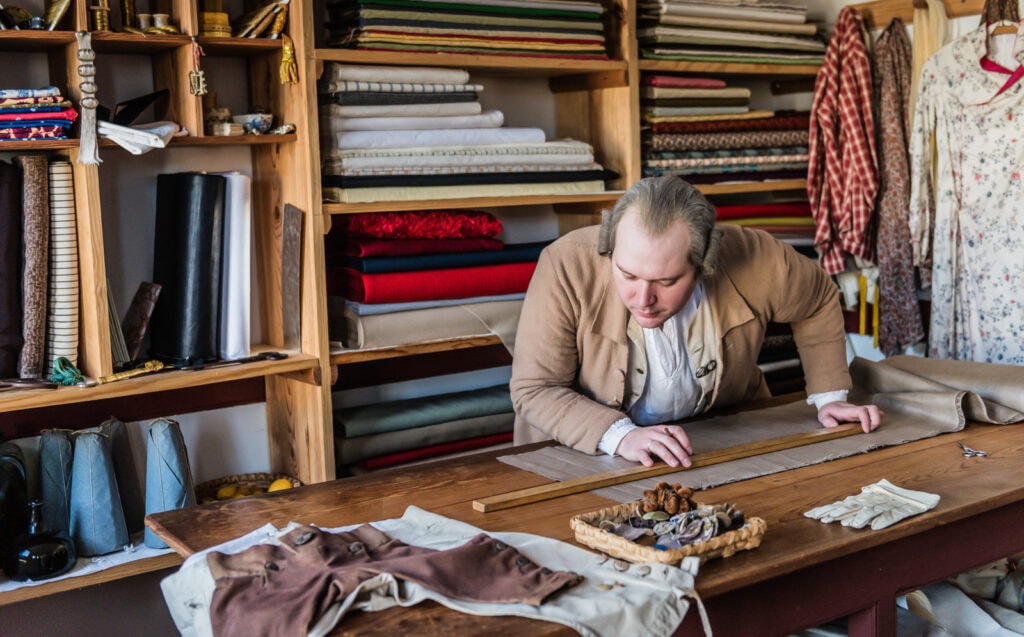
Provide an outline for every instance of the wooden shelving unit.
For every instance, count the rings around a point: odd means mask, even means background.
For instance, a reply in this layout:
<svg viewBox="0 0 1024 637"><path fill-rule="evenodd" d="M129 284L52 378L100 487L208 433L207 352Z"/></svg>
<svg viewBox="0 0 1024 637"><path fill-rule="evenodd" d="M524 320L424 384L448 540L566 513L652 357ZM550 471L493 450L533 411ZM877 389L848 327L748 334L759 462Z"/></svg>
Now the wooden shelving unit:
<svg viewBox="0 0 1024 637"><path fill-rule="evenodd" d="M241 384L254 380L264 383L271 471L287 473L308 484L335 477L329 383L321 381L330 374L324 296L323 231L316 166L315 103L307 103L307 86L315 82L303 30L312 28L309 2L291 3L287 28L295 47L299 82L285 85L280 80L281 40L198 38L205 57L236 58L227 62L244 74L231 79L244 104L270 107L277 121L295 124L297 132L285 135L214 137L204 135L201 97L188 91L188 73L195 69L196 50L190 33L196 33L198 4L190 0L171 0L171 22L181 28L183 35L138 35L109 32L91 32L97 68L110 69L129 61L148 60L153 90L168 89L167 105L154 107L156 118L176 121L191 134L173 139L167 148L138 158L141 163L179 148L249 148L239 168L252 175L256 270L253 282L263 341L253 346L253 351L284 351L288 358L199 371L173 370L86 388L67 387L54 390L24 389L0 392L0 420L14 412L22 423L39 413L39 421L27 429L59 426L44 417L54 408L92 403L113 406L129 401L136 413L147 398ZM107 376L114 371L110 346L107 288L108 269L127 267L109 260L107 242L120 240L105 233L101 176L110 176L114 162L92 165L78 163L78 139L46 141L4 142L0 150L13 154L39 153L72 161L78 230L80 337L78 367L89 377ZM26 53L43 56L49 83L60 87L77 108L82 97L75 31L93 28L86 0L74 0L55 31L0 30L0 56ZM285 204L302 210L300 341L286 348L282 325L280 238ZM0 606L175 566L181 559L171 554L132 562L97 573L0 593ZM99 141L103 159L123 151L107 140Z"/></svg>
<svg viewBox="0 0 1024 637"><path fill-rule="evenodd" d="M693 73L805 78L817 73L817 67L802 65L697 64L638 59L634 0L610 0L608 18L609 60L536 59L482 55L372 52L318 47L314 0L290 4L288 26L298 66L298 84L280 83L281 41L225 38L197 38L206 57L238 58L246 70L247 103L269 106L279 121L296 124L295 134L223 138L203 135L201 99L188 93L187 72L194 68L197 7L191 0L173 0L172 18L186 35L140 36L118 33L92 33L98 64L115 64L127 55L150 58L155 88L169 89L169 105L156 116L180 122L192 135L173 139L168 148L248 146L252 175L261 325L265 334L260 350L284 350L281 290L280 239L285 204L302 211L301 342L287 350L288 359L198 372L170 371L96 387L0 392L0 413L112 399L137 399L157 393L264 378L271 471L285 472L309 484L335 477L332 384L351 365L400 363L404 358L497 347L496 336L479 336L367 350L331 350L328 333L324 240L334 215L431 208L505 207L550 204L558 215L561 232L596 221L641 174L639 83L640 71L675 71ZM477 76L546 78L554 98L556 137L570 137L593 145L597 161L620 176L606 183L606 192L555 196L483 197L407 202L340 204L321 201L317 82L327 62L372 65L460 67ZM89 377L112 373L108 323L105 244L99 175L108 168L74 163L81 274L81 331L80 366ZM73 7L56 31L0 31L0 54L28 52L46 56L53 84L63 86L76 105L80 97L74 30L90 28L86 0L73 0ZM114 569L96 575L0 594L0 605L177 565L171 556ZM709 196L806 189L803 179L757 184L725 184L700 187ZM76 160L78 141L6 142L0 149L16 152L39 152ZM106 141L100 143L104 153L122 152Z"/></svg>

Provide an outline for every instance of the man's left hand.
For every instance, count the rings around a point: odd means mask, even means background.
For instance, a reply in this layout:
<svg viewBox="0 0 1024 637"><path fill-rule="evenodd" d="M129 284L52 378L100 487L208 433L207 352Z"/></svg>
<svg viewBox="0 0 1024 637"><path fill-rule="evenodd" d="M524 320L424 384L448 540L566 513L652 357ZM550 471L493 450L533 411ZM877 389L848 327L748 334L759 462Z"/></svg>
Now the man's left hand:
<svg viewBox="0 0 1024 637"><path fill-rule="evenodd" d="M826 428L837 427L840 423L853 422L859 422L864 432L869 433L878 427L884 414L877 405L856 405L842 401L835 401L824 405L818 410L818 420Z"/></svg>

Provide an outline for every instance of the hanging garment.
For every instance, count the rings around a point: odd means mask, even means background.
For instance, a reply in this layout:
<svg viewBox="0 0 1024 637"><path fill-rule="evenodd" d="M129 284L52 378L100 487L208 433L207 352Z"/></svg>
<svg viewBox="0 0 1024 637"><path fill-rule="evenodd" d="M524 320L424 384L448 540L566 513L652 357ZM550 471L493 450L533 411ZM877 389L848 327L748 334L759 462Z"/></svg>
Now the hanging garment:
<svg viewBox="0 0 1024 637"><path fill-rule="evenodd" d="M830 274L837 274L846 268L845 255L849 254L871 261L875 260L871 226L878 184L874 120L872 110L872 86L870 62L864 39L863 19L854 7L846 7L840 13L821 68L817 75L811 112L808 181L807 189L816 222L815 246L819 254L822 267Z"/></svg>
<svg viewBox="0 0 1024 637"><path fill-rule="evenodd" d="M910 193L908 145L910 132L908 103L911 79L911 47L903 22L897 18L893 20L880 36L875 45L874 72L875 91L879 117L879 196L877 208L877 260L879 268L879 342L882 352L888 356L900 353L907 347L921 341L925 336L917 292L907 212Z"/></svg>
<svg viewBox="0 0 1024 637"><path fill-rule="evenodd" d="M1020 133L1020 118L1024 117L1024 85L1007 69L983 63L987 55L987 30L984 25L939 50L923 67L910 147L912 185L909 217L915 264L932 268L932 296L928 354L932 357L1010 364L1024 364L1024 231L1021 226L1024 195L1024 138ZM930 151L933 135L935 155Z"/></svg>

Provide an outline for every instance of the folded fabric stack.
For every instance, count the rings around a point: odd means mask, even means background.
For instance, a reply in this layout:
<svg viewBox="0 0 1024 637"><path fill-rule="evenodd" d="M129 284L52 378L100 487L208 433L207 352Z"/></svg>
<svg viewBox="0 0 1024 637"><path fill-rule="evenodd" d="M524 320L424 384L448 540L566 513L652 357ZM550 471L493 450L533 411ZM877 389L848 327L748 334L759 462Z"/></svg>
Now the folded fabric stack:
<svg viewBox="0 0 1024 637"><path fill-rule="evenodd" d="M546 141L544 130L528 127L503 127L504 117L500 110L483 111L476 94L484 87L469 83L469 74L464 69L360 66L331 64L321 85L321 139L323 196L326 201L347 203L498 196L571 194L604 191L604 180L616 176L595 162L591 146L574 140Z"/></svg>
<svg viewBox="0 0 1024 637"><path fill-rule="evenodd" d="M329 47L390 51L410 51L588 59L607 59L602 21L603 7L601 3L584 0L454 0L436 1L414 0L336 0L327 4Z"/></svg>
<svg viewBox="0 0 1024 637"><path fill-rule="evenodd" d="M791 244L800 252L812 258L817 256L813 248L814 222L809 202L805 201L724 205L716 206L716 216L718 223L737 225L763 230L772 234L778 239Z"/></svg>
<svg viewBox="0 0 1024 637"><path fill-rule="evenodd" d="M748 106L749 88L730 87L720 79L664 74L645 73L642 78L642 112L643 176L671 174L679 175L694 183L712 183L806 178L808 167L809 117L808 112L753 110Z"/></svg>
<svg viewBox="0 0 1024 637"><path fill-rule="evenodd" d="M488 212L473 210L433 211L355 214L342 216L327 238L326 251L330 338L351 349L370 348L496 333L509 343L517 324L520 306L540 253L547 242L507 245L496 237L503 231L500 220Z"/></svg>
<svg viewBox="0 0 1024 637"><path fill-rule="evenodd" d="M355 468L364 471L511 442L514 422L514 414L508 384L483 388L338 409L334 413L336 464L343 468Z"/></svg>
<svg viewBox="0 0 1024 637"><path fill-rule="evenodd" d="M77 117L77 113L69 100L64 98L57 87L50 86L38 89L0 89L0 140L68 139L68 129Z"/></svg>
<svg viewBox="0 0 1024 637"><path fill-rule="evenodd" d="M818 35L818 25L807 22L807 7L775 2L760 2L756 0L640 0L637 35L641 56L646 58L703 62L721 62L765 64L822 64L826 44Z"/></svg>

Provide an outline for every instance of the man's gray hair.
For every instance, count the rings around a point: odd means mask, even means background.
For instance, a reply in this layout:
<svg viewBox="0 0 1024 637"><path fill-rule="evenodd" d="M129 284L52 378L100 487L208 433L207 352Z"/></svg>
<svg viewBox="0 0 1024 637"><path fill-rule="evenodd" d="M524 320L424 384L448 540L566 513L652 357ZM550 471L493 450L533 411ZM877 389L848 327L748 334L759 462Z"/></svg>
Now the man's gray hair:
<svg viewBox="0 0 1024 637"><path fill-rule="evenodd" d="M662 232L673 222L680 219L687 225L691 239L689 261L702 276L709 276L714 273L722 231L715 228L715 209L700 191L691 184L675 176L662 176L642 179L625 192L611 211L603 211L598 249L601 254L609 254L613 251L618 223L627 211L636 208L641 226L649 233L655 235Z"/></svg>

